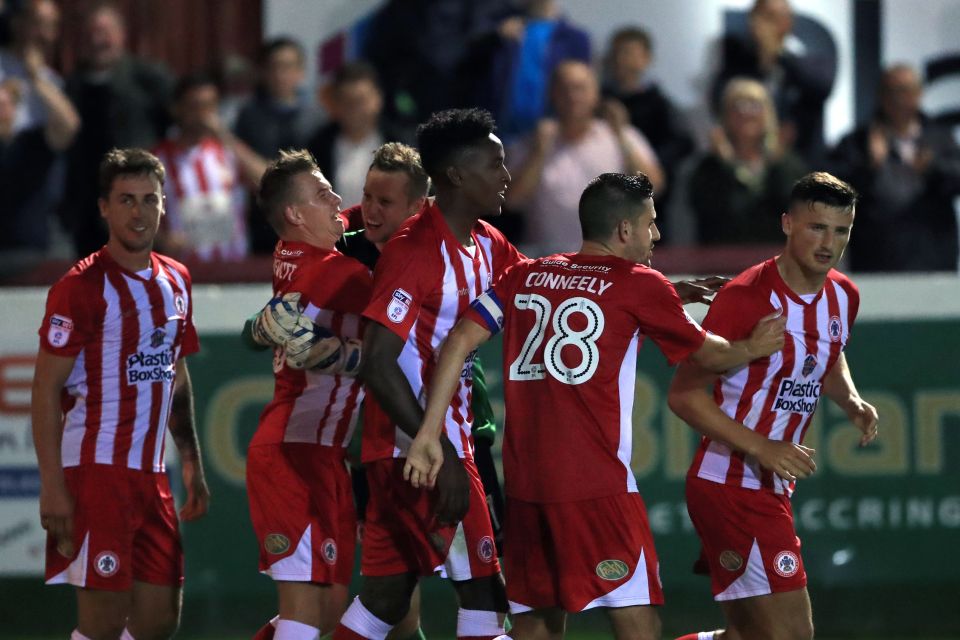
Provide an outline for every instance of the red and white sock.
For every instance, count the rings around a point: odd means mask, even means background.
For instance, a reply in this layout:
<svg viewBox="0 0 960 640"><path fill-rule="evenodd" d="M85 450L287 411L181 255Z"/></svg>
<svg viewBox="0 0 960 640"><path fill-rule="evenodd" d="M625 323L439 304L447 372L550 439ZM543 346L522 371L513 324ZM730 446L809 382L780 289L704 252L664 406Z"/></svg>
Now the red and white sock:
<svg viewBox="0 0 960 640"><path fill-rule="evenodd" d="M458 612L457 635L457 640L493 640L505 633L504 624L505 614L494 611L470 610L461 608Z"/></svg>
<svg viewBox="0 0 960 640"><path fill-rule="evenodd" d="M274 640L319 640L320 629L310 625L296 621L280 618L277 623Z"/></svg>
<svg viewBox="0 0 960 640"><path fill-rule="evenodd" d="M276 630L276 626L279 620L279 616L274 616L269 622L259 629L253 637L252 640L273 640Z"/></svg>
<svg viewBox="0 0 960 640"><path fill-rule="evenodd" d="M720 631L710 631L708 632L700 632L687 634L674 640L713 640L718 637L717 635Z"/></svg>
<svg viewBox="0 0 960 640"><path fill-rule="evenodd" d="M381 620L364 607L359 598L355 597L350 606L344 614L333 633L333 640L357 640L361 639L372 640L384 640L393 626Z"/></svg>

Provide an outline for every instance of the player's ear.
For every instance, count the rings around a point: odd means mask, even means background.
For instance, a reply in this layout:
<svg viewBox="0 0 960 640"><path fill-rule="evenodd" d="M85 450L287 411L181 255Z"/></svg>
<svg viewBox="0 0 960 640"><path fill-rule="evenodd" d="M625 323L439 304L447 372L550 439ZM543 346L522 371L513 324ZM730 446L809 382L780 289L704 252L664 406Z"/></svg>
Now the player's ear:
<svg viewBox="0 0 960 640"><path fill-rule="evenodd" d="M108 203L107 199L100 197L102 198L98 198L98 207L100 212L100 216L106 220L106 210Z"/></svg>
<svg viewBox="0 0 960 640"><path fill-rule="evenodd" d="M629 220L626 219L622 219L618 222L617 227L618 239L622 242L626 242L629 238L632 230L632 226Z"/></svg>
<svg viewBox="0 0 960 640"><path fill-rule="evenodd" d="M791 232L792 226L792 218L788 210L781 215L781 224L782 230L785 235L789 236Z"/></svg>
<svg viewBox="0 0 960 640"><path fill-rule="evenodd" d="M446 168L445 174L452 185L457 187L461 186L462 182L462 177L459 171L456 166L450 166Z"/></svg>
<svg viewBox="0 0 960 640"><path fill-rule="evenodd" d="M282 216L284 221L287 226L300 226L302 223L302 216L297 206L291 203L286 205L284 208Z"/></svg>
<svg viewBox="0 0 960 640"><path fill-rule="evenodd" d="M426 196L421 196L421 197L414 199L411 203L408 209L408 214L413 215L422 210L426 202Z"/></svg>

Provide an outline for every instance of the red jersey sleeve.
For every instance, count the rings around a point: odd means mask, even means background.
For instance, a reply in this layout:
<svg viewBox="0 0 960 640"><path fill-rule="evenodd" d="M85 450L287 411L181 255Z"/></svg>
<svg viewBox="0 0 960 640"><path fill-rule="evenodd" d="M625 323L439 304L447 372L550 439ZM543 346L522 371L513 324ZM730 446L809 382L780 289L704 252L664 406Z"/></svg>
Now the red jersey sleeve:
<svg viewBox="0 0 960 640"><path fill-rule="evenodd" d="M490 227L491 238L493 242L494 256L494 263L493 268L494 282L500 279L508 269L527 258L510 242L509 242L503 234L494 228Z"/></svg>
<svg viewBox="0 0 960 640"><path fill-rule="evenodd" d="M180 357L184 357L200 351L200 345L197 331L193 320L194 300L192 292L192 280L189 272L185 266L174 261L170 261L172 267L179 273L183 280L186 291L187 297L189 301L183 336L181 343Z"/></svg>
<svg viewBox="0 0 960 640"><path fill-rule="evenodd" d="M316 268L311 270L307 278L299 278L297 284L302 286L301 295L301 304L311 303L319 308L342 313L362 314L368 303L373 290L373 279L368 269L358 261L340 254L336 254L318 264Z"/></svg>
<svg viewBox="0 0 960 640"><path fill-rule="evenodd" d="M96 291L89 281L79 275L68 275L56 283L49 291L46 304L45 314L39 331L40 341L40 348L54 355L64 357L76 357L85 346L96 339L97 324L94 305L96 300L102 300L102 292Z"/></svg>
<svg viewBox="0 0 960 640"><path fill-rule="evenodd" d="M672 284L661 274L654 270L645 269L637 294L639 305L638 317L642 332L654 341L667 358L671 366L685 359L700 348L705 340L705 331L685 312L681 301Z"/></svg>
<svg viewBox="0 0 960 640"><path fill-rule="evenodd" d="M734 282L728 284L717 293L704 320L703 326L707 331L731 341L741 340L748 337L759 320L775 311L769 300L769 293L755 284L742 284Z"/></svg>
<svg viewBox="0 0 960 640"><path fill-rule="evenodd" d="M409 234L392 238L385 246L376 266L373 283L373 291L369 303L363 312L363 316L386 327L400 337L406 339L416 319L426 296L441 286L442 268L437 266L435 252L423 249L424 245L413 240Z"/></svg>

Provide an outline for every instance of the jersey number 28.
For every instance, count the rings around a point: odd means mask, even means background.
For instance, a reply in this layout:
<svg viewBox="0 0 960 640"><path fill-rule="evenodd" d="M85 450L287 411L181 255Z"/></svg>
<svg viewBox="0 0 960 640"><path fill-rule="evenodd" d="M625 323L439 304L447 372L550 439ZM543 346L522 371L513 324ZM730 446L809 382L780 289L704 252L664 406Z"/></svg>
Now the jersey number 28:
<svg viewBox="0 0 960 640"><path fill-rule="evenodd" d="M533 327L525 339L519 355L510 366L509 379L520 381L544 379L546 373L564 384L577 385L588 381L594 374L599 364L599 350L596 344L604 329L604 316L600 307L592 300L582 297L573 297L562 301L554 312L549 299L537 294L521 294L514 297L514 303L517 309L534 311L536 317ZM571 346L580 351L580 361L574 366L568 366L560 355L565 346ZM547 331L548 323L553 331L543 350L543 363L534 362ZM571 317L580 314L586 319L586 327L574 330L570 325Z"/></svg>

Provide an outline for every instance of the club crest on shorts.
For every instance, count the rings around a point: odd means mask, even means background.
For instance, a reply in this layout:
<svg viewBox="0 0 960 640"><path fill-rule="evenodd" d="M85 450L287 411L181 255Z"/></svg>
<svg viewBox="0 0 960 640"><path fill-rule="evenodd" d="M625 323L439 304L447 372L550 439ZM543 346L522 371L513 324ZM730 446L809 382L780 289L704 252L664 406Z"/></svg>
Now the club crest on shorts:
<svg viewBox="0 0 960 640"><path fill-rule="evenodd" d="M840 317L835 315L830 317L828 325L828 331L831 342L838 342L841 340L842 328Z"/></svg>
<svg viewBox="0 0 960 640"><path fill-rule="evenodd" d="M332 565L336 563L338 552L336 542L331 538L326 538L321 545L321 553L326 563Z"/></svg>
<svg viewBox="0 0 960 640"><path fill-rule="evenodd" d="M270 533L264 539L263 546L267 553L275 555L281 554L287 551L290 546L290 540L285 535L277 533Z"/></svg>
<svg viewBox="0 0 960 640"><path fill-rule="evenodd" d="M174 305L177 312L180 316L186 316L186 302L184 296L178 293L174 297Z"/></svg>
<svg viewBox="0 0 960 640"><path fill-rule="evenodd" d="M489 536L484 536L478 541L477 548L477 554L481 561L485 563L490 563L494 559L495 553L495 545L493 539Z"/></svg>
<svg viewBox="0 0 960 640"><path fill-rule="evenodd" d="M390 321L398 324L402 322L408 313L412 297L409 293L399 287L393 293L387 309L387 316Z"/></svg>
<svg viewBox="0 0 960 640"><path fill-rule="evenodd" d="M74 326L71 319L62 315L52 314L49 321L48 342L55 347L62 347L66 345L68 341Z"/></svg>
<svg viewBox="0 0 960 640"><path fill-rule="evenodd" d="M733 572L738 571L743 565L743 557L734 551L730 550L725 550L720 554L719 559L720 564L725 570Z"/></svg>
<svg viewBox="0 0 960 640"><path fill-rule="evenodd" d="M802 370L802 374L804 378L810 375L816 367L817 363L816 357L812 354L808 354L804 360Z"/></svg>
<svg viewBox="0 0 960 640"><path fill-rule="evenodd" d="M97 555L94 561L94 568L98 575L107 578L116 574L119 569L119 559L116 553L109 551L103 551Z"/></svg>
<svg viewBox="0 0 960 640"><path fill-rule="evenodd" d="M773 563L773 567L776 573L782 577L787 578L794 576L798 572L800 564L797 555L790 551L781 551L775 557Z"/></svg>
<svg viewBox="0 0 960 640"><path fill-rule="evenodd" d="M629 568L627 564L621 560L611 559L606 559L597 564L595 571L597 576L604 580L613 581L617 581L626 577L629 572Z"/></svg>

